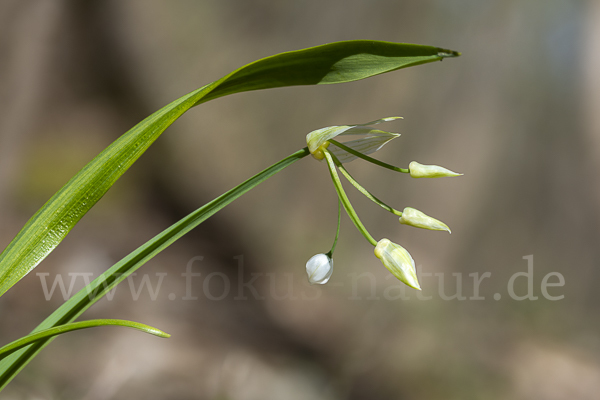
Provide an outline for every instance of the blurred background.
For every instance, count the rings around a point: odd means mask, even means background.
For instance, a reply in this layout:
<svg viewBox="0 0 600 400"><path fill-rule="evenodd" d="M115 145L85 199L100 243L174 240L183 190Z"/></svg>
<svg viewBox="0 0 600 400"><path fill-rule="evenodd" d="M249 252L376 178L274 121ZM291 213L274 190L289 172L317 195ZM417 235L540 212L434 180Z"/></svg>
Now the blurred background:
<svg viewBox="0 0 600 400"><path fill-rule="evenodd" d="M453 235L408 227L346 186L360 216L375 238L387 237L409 249L420 269L423 292L405 291L373 255L373 250L344 215L332 279L323 287L308 286L304 264L312 255L329 250L335 232L336 196L325 164L305 158L230 205L140 269L135 277L86 312L81 319L118 318L143 322L168 331L173 338L165 340L118 328L103 328L61 336L42 352L3 392L4 399L596 399L600 390L599 249L600 194L600 1L416 0L277 1L255 0L160 1L150 0L102 1L3 0L0 4L0 247L4 248L35 211L76 172L119 135L165 104L251 61L277 53L341 40L370 39L433 45L463 52L462 57L406 69L349 84L277 89L233 95L194 108L177 121L120 180L47 259L0 300L0 343L4 344L29 332L63 302L59 288L47 300L42 287L60 277L75 290L82 287L84 274L96 276L175 221L264 168L304 146L306 133L324 126L359 123L397 114L406 118L381 128L403 134L377 154L380 159L404 167L411 161L442 165L466 175L455 179L414 180L357 160L347 166L351 173L376 195L397 208L412 206L449 224ZM186 268L202 275L185 281Z"/></svg>

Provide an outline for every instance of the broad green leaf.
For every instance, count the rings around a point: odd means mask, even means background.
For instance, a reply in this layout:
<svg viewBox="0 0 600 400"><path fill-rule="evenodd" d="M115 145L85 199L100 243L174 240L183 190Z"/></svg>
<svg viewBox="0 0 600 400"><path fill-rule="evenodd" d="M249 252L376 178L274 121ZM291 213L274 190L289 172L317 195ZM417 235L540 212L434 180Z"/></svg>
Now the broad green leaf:
<svg viewBox="0 0 600 400"><path fill-rule="evenodd" d="M296 152L266 169L193 212L144 244L112 267L67 301L37 327L33 332L37 332L65 324L74 320L93 304L101 298L119 283L153 257L182 236L236 199L259 184L296 161L309 155L309 149L305 148ZM51 342L52 338L46 338L20 350L0 361L0 392L38 352Z"/></svg>
<svg viewBox="0 0 600 400"><path fill-rule="evenodd" d="M20 349L42 340L46 340L55 336L73 331L78 330L102 326L121 326L136 329L159 337L166 338L170 337L170 335L160 330L144 324L130 321L114 319L98 319L65 324L43 330L31 334L21 338L7 345L0 348L0 360Z"/></svg>
<svg viewBox="0 0 600 400"><path fill-rule="evenodd" d="M39 264L65 237L75 225L118 179L172 123L190 108L203 102L230 94L246 91L296 85L329 84L353 81L410 66L441 60L446 57L453 57L460 54L453 51L427 46L374 41L348 41L334 43L280 54L251 63L214 82L184 96L151 115L116 140L81 170L34 215L0 255L0 296Z"/></svg>

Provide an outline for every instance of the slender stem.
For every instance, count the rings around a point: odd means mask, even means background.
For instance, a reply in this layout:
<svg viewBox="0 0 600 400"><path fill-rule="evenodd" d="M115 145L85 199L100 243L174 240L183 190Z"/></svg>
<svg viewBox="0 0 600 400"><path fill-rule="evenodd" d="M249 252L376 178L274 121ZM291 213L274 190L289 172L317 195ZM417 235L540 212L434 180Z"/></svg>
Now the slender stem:
<svg viewBox="0 0 600 400"><path fill-rule="evenodd" d="M383 162L368 156L353 149L335 140L331 139L328 141L351 154L364 160L385 168L398 172L405 173L410 173L409 169L400 168Z"/></svg>
<svg viewBox="0 0 600 400"><path fill-rule="evenodd" d="M345 209L348 215L351 219L357 228L363 235L373 246L377 246L377 241L371 236L365 227L360 220L358 216L352 206L344 190L336 170L335 164L329 151L325 150L324 152L330 172L331 176L339 198Z"/></svg>
<svg viewBox="0 0 600 400"><path fill-rule="evenodd" d="M331 258L332 257L337 243L340 231L341 219L341 210L342 206L341 202L338 197L338 209L337 228L335 238L332 246L330 251L326 254Z"/></svg>
<svg viewBox="0 0 600 400"><path fill-rule="evenodd" d="M365 196L386 210L398 216L402 216L402 212L395 209L385 203L373 195L366 189L362 186L352 177L339 160L334 154L330 152L333 159L338 168L350 183Z"/></svg>

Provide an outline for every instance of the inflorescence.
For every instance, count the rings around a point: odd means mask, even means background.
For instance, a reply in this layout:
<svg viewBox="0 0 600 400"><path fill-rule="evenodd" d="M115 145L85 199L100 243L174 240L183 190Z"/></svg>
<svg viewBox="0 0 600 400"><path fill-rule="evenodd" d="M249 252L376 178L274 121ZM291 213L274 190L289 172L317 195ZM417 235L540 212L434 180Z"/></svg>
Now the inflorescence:
<svg viewBox="0 0 600 400"><path fill-rule="evenodd" d="M376 129L370 126L400 119L402 117L388 117L363 124L327 127L310 132L306 138L309 151L316 160L326 160L339 199L338 210L338 226L333 246L329 252L318 254L310 258L306 265L309 282L313 284L324 284L328 282L333 272L333 255L339 234L340 227L341 207L343 206L348 215L360 232L375 248L374 253L394 276L410 287L421 290L417 277L415 263L412 257L405 248L385 238L376 241L361 222L344 191L338 173L338 169L355 188L372 201L399 218L400 223L424 229L446 231L450 233L449 227L442 222L408 206L401 212L391 207L373 195L356 181L342 165L358 158L395 171L409 174L414 178L454 177L462 175L436 165L424 165L412 160L407 168L399 168L367 156L377 151L390 141L401 135ZM340 136L352 136L351 140L341 143L334 139Z"/></svg>

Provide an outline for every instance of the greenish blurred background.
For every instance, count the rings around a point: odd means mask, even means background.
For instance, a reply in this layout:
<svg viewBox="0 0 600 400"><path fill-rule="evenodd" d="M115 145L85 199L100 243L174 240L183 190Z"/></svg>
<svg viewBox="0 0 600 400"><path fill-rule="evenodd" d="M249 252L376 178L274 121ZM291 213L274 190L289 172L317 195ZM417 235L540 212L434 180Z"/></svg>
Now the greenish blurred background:
<svg viewBox="0 0 600 400"><path fill-rule="evenodd" d="M387 237L409 249L422 273L423 292L403 291L373 254L373 249L344 216L332 279L318 289L307 284L304 263L314 254L328 251L335 232L336 196L325 165L307 157L244 196L140 269L137 276L86 312L84 318L124 318L151 324L174 335L168 341L117 328L104 328L62 336L39 355L2 394L2 399L447 399L597 399L600 392L600 326L598 318L600 271L600 184L600 2L541 0L386 0L306 1L230 0L183 1L128 0L110 1L3 0L0 4L0 247L5 247L31 215L79 169L118 136L161 106L253 60L277 53L341 40L370 39L433 45L463 52L460 58L402 70L350 84L279 89L229 96L197 107L178 120L124 176L43 263L0 299L0 344L24 335L63 302L59 286L47 300L42 285L60 278L77 289L170 224L255 173L305 145L305 134L323 126L358 123L398 114L406 119L383 127L403 135L378 153L380 159L404 167L411 161L442 165L466 175L454 179L414 180L357 160L347 166L353 175L379 197L399 208L413 206L451 225L453 235L410 228L347 187L359 214L375 238ZM183 274L188 266L202 275L187 281ZM133 298L145 278L156 290L153 294L145 287Z"/></svg>

